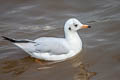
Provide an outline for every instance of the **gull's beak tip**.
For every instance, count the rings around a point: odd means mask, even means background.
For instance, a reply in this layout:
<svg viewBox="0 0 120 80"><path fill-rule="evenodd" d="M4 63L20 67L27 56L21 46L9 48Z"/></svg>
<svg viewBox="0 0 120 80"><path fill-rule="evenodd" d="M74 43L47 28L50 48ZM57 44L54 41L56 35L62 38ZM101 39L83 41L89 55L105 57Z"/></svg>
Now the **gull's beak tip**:
<svg viewBox="0 0 120 80"><path fill-rule="evenodd" d="M91 28L91 26L88 26L88 28Z"/></svg>

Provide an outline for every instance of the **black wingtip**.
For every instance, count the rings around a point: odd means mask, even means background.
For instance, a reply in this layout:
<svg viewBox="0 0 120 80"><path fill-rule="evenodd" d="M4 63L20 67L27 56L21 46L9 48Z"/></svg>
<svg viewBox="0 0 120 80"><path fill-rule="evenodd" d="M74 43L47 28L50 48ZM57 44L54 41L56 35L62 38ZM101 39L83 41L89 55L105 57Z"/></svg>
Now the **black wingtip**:
<svg viewBox="0 0 120 80"><path fill-rule="evenodd" d="M11 42L15 42L15 40L4 36L1 36L2 38Z"/></svg>
<svg viewBox="0 0 120 80"><path fill-rule="evenodd" d="M9 39L7 37L3 36L1 36L2 38L6 40L7 39Z"/></svg>

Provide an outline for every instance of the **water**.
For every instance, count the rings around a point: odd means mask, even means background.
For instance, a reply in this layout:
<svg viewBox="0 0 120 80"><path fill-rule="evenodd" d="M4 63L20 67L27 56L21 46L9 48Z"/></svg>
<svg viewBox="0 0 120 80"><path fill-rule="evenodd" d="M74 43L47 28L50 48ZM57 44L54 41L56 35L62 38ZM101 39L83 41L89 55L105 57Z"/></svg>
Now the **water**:
<svg viewBox="0 0 120 80"><path fill-rule="evenodd" d="M0 38L0 79L3 80L57 80L119 80L120 78L120 50L119 52L120 44L120 35L119 37L120 31L120 26L119 28L120 22L120 1L118 0L90 0L51 0L53 1L45 0L0 0L0 36L4 35L7 36L15 38L22 38L35 39L42 36L64 37L63 28L64 22L68 19L72 17L78 18L82 23L91 25L92 27L93 28L89 29L80 30L79 33L82 39L83 43L83 51L72 59L62 62L48 65L49 62L44 62L45 66L35 62L33 58L30 57L30 56L20 49L12 44Z"/></svg>

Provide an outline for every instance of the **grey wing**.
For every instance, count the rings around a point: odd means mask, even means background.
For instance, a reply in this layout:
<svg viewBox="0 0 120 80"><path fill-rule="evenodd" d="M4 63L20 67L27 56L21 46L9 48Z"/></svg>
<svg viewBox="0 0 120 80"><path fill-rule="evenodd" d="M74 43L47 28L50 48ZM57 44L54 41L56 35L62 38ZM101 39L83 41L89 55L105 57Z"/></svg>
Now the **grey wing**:
<svg viewBox="0 0 120 80"><path fill-rule="evenodd" d="M67 54L69 51L68 45L67 45L66 41L62 40L64 39L59 39L59 40L56 38L48 38L50 39L46 38L48 39L44 38L39 39L37 42L38 43L34 45L36 49L36 51L40 52L41 53L49 53L57 55L63 54Z"/></svg>

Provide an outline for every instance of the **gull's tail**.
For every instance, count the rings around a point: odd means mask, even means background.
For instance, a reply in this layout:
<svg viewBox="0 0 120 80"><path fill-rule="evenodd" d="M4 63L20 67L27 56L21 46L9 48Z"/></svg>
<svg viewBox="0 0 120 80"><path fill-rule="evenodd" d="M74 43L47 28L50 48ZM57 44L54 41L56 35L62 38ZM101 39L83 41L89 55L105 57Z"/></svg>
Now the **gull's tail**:
<svg viewBox="0 0 120 80"><path fill-rule="evenodd" d="M31 40L25 39L15 39L3 36L0 36L6 40L11 42L22 49L26 52L32 56L34 55L31 53L35 51L35 45L34 47L35 42Z"/></svg>
<svg viewBox="0 0 120 80"><path fill-rule="evenodd" d="M34 43L34 41L26 39L15 39L3 36L0 37L5 38L3 39L7 40L14 43L27 43L31 42Z"/></svg>
<svg viewBox="0 0 120 80"><path fill-rule="evenodd" d="M16 42L16 40L14 39L3 36L0 36L6 40L10 41L11 42Z"/></svg>

